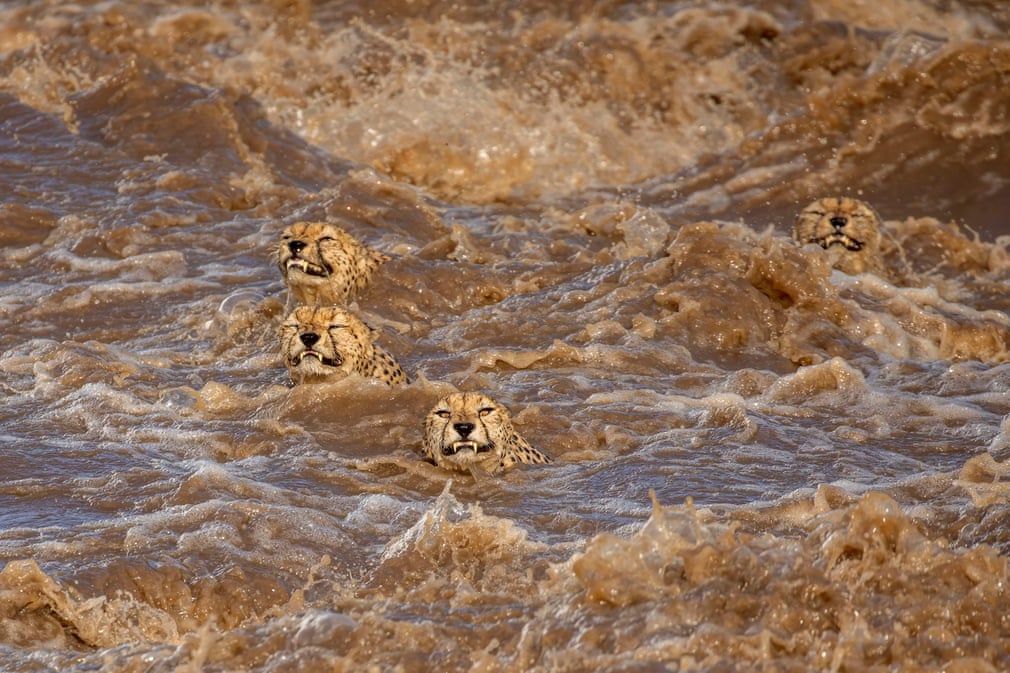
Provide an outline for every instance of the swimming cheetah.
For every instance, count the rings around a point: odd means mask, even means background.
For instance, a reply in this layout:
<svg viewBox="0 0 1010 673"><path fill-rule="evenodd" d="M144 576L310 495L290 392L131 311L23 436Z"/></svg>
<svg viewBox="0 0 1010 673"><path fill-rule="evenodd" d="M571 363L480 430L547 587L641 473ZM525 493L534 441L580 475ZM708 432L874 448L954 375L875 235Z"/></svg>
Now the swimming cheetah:
<svg viewBox="0 0 1010 673"><path fill-rule="evenodd" d="M374 344L375 332L349 311L336 307L322 307L300 306L284 320L280 330L281 351L292 381L296 383L330 382L339 380L353 374L376 378L392 386L408 382L407 376L393 357L379 346Z"/></svg>
<svg viewBox="0 0 1010 673"><path fill-rule="evenodd" d="M793 239L801 245L816 244L827 250L834 267L849 274L858 274L870 271L879 272L882 268L879 250L881 238L881 219L873 208L864 202L848 197L818 199L801 211L793 226Z"/></svg>
<svg viewBox="0 0 1010 673"><path fill-rule="evenodd" d="M474 392L457 392L442 397L425 417L423 451L428 460L444 468L467 471L474 466L491 474L519 463L543 464L552 462L551 458L533 447L514 429L509 412L504 406L486 395Z"/></svg>
<svg viewBox="0 0 1010 673"><path fill-rule="evenodd" d="M386 255L366 247L345 231L334 225L322 222L299 222L288 227L282 232L276 255L278 266L294 303L312 306L345 304L355 293L367 286L375 269L391 258Z"/></svg>

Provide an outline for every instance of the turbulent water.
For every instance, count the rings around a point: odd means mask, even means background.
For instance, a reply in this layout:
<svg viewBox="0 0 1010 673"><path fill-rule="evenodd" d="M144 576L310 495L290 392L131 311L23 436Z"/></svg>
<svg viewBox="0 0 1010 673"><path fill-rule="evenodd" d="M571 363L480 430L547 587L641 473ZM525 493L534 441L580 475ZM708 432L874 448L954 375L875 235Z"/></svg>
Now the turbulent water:
<svg viewBox="0 0 1010 673"><path fill-rule="evenodd" d="M752 2L314 2L51 1L0 2L0 392L0 667L5 671L919 671L980 672L1010 670L1010 8L995 0L756 0ZM282 228L304 220L333 222L389 257L355 307L413 379L401 388L358 377L331 384L291 386L276 335L289 303L274 257ZM521 466L497 476L450 473L421 460L422 419L440 395L480 389L509 406L517 429L555 463ZM882 271L851 275L831 268L825 251L790 240L796 212L822 196L862 198L883 216Z"/></svg>

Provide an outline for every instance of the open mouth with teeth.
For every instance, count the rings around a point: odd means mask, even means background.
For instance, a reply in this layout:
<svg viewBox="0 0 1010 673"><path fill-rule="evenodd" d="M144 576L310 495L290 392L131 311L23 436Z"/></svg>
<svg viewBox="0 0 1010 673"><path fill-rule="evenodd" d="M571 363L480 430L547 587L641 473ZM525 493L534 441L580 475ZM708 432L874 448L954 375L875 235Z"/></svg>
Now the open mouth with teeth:
<svg viewBox="0 0 1010 673"><path fill-rule="evenodd" d="M852 238L841 232L835 232L827 236L811 241L826 249L835 245L839 245L850 251L858 251L862 249L863 243Z"/></svg>
<svg viewBox="0 0 1010 673"><path fill-rule="evenodd" d="M462 451L467 450L471 451L475 454L490 452L493 448L493 444L481 445L473 440L459 440L443 447L442 450L443 455L450 456L455 455Z"/></svg>
<svg viewBox="0 0 1010 673"><path fill-rule="evenodd" d="M293 256L285 262L285 267L287 271L296 270L311 276L324 277L329 277L332 273L332 268L327 265L318 265L308 261L300 257Z"/></svg>
<svg viewBox="0 0 1010 673"><path fill-rule="evenodd" d="M318 360L322 365L335 368L340 367L343 363L343 359L338 355L332 358L326 356L314 350L306 349L292 356L289 360L290 365L294 367L299 366L306 357L312 357Z"/></svg>

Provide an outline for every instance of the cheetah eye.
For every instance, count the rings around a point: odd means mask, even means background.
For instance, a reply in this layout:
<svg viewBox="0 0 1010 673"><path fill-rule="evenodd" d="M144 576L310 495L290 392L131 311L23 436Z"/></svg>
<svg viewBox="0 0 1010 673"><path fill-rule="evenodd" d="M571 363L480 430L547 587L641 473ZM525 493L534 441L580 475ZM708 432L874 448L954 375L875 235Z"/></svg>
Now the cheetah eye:
<svg viewBox="0 0 1010 673"><path fill-rule="evenodd" d="M437 416L438 416L442 418L448 418L451 416L451 412L447 410L439 410L435 412Z"/></svg>
<svg viewBox="0 0 1010 673"><path fill-rule="evenodd" d="M325 242L331 242L335 240L333 237L329 236L323 236L318 239L319 244L320 243Z"/></svg>
<svg viewBox="0 0 1010 673"><path fill-rule="evenodd" d="M485 407L478 410L478 414L480 417L484 417L493 412L495 408L489 407Z"/></svg>

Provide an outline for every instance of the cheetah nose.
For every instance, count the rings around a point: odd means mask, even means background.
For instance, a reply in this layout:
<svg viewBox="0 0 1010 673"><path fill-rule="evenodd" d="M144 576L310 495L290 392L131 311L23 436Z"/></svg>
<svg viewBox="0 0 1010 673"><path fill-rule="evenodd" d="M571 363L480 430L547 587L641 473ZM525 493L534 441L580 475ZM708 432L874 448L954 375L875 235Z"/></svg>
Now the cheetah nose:
<svg viewBox="0 0 1010 673"><path fill-rule="evenodd" d="M313 332L306 332L299 335L300 340L305 346L310 348L319 341L319 335Z"/></svg>
<svg viewBox="0 0 1010 673"><path fill-rule="evenodd" d="M296 255L306 248L307 244L305 242L297 240L293 240L288 243L288 246L291 253Z"/></svg>
<svg viewBox="0 0 1010 673"><path fill-rule="evenodd" d="M841 229L845 227L848 223L847 217L837 215L830 218L829 223L836 229Z"/></svg>
<svg viewBox="0 0 1010 673"><path fill-rule="evenodd" d="M452 426L458 434L464 439L468 437L475 427L473 423L456 423Z"/></svg>

